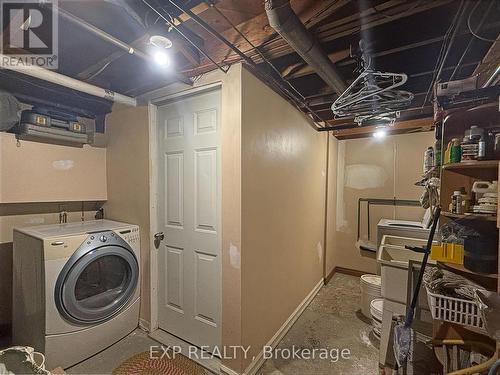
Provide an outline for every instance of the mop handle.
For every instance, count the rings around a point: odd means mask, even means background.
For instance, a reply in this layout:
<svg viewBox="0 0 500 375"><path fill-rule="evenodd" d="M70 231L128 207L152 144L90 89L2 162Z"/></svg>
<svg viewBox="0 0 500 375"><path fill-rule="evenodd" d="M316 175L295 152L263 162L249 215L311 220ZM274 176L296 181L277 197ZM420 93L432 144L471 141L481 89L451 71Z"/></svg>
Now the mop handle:
<svg viewBox="0 0 500 375"><path fill-rule="evenodd" d="M413 320L414 311L417 304L420 289L422 282L425 269L431 249L434 236L440 214L442 208L438 206L434 214L433 221L429 237L428 238L418 278L414 291L410 307L407 312L405 322L405 326L409 327Z"/></svg>

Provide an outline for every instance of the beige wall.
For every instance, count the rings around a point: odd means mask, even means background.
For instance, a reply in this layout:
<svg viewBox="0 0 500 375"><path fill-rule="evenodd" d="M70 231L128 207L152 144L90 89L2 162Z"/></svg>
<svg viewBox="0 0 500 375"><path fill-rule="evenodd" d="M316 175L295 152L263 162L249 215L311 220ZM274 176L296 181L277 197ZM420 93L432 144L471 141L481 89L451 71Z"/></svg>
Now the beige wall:
<svg viewBox="0 0 500 375"><path fill-rule="evenodd" d="M326 239L325 262L324 274L325 278L329 276L337 265L336 262L335 250L336 246L336 231L330 229L336 227L336 216L337 194L337 170L338 148L339 141L332 135L328 133L328 172L327 195L327 202L326 221L325 225L326 229Z"/></svg>
<svg viewBox="0 0 500 375"><path fill-rule="evenodd" d="M12 228L55 223L59 223L59 211L64 210L68 211L68 222L78 221L82 219L89 220L94 218L95 211L102 205L101 201L106 199L106 149L92 147L87 145L81 148L26 141L22 141L18 144L13 134L2 132L0 136L0 336L7 334L11 321L12 293Z"/></svg>
<svg viewBox="0 0 500 375"><path fill-rule="evenodd" d="M14 134L0 133L0 203L79 201L106 200L106 149L93 147L86 145L82 148L27 141L17 142Z"/></svg>
<svg viewBox="0 0 500 375"><path fill-rule="evenodd" d="M150 321L150 292L149 233L150 229L149 210L149 125L147 106L135 107L127 107L116 105L106 119L107 153L107 168L108 200L105 205L105 217L107 218L139 225L141 238L141 306L140 315L143 320Z"/></svg>
<svg viewBox="0 0 500 375"><path fill-rule="evenodd" d="M164 98L174 94L181 95L184 91L209 85L220 84L222 97L221 119L222 189L222 318L222 345L241 345L241 258L241 149L241 64L236 64L231 67L226 75L219 71L214 71L202 76L194 84L192 88L179 83L173 84L145 95L138 100L143 103L150 101L159 102ZM241 369L242 364L241 357L231 360L225 360L224 365L234 369Z"/></svg>
<svg viewBox="0 0 500 375"><path fill-rule="evenodd" d="M241 275L242 345L251 345L250 356L257 355L322 278L323 274L323 253L326 171L326 134L315 131L306 117L250 73L243 68L242 75L242 92L241 209L242 239L241 256ZM251 357L244 361L244 367L250 363Z"/></svg>
<svg viewBox="0 0 500 375"><path fill-rule="evenodd" d="M376 262L373 255L362 252L356 247L357 227L357 203L359 198L382 198L413 199L418 200L423 190L413 184L421 179L423 158L423 153L428 146L433 145L434 139L432 132L402 135L390 136L382 140L370 138L340 141L331 143L330 168L330 183L335 184L333 177L336 167L336 195L330 190L328 205L327 242L327 256L329 268L342 267L368 272L376 272ZM370 241L376 243L376 226L381 217L413 220L420 220L424 212L422 208L382 206L371 206L370 221L371 234ZM361 214L361 240L368 243L366 205L362 205Z"/></svg>

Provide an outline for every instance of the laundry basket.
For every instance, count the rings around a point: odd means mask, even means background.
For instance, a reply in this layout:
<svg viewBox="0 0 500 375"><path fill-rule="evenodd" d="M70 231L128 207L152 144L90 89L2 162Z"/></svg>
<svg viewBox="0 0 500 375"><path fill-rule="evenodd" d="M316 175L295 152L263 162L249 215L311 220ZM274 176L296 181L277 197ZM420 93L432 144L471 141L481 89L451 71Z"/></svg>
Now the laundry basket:
<svg viewBox="0 0 500 375"><path fill-rule="evenodd" d="M50 375L50 372L45 369L45 358L43 354L35 351L32 347L15 346L0 351L0 373L15 374L27 374Z"/></svg>
<svg viewBox="0 0 500 375"><path fill-rule="evenodd" d="M479 308L474 301L451 297L433 293L427 289L428 300L433 319L445 321L458 324L476 328L485 331L484 323L481 317Z"/></svg>
<svg viewBox="0 0 500 375"><path fill-rule="evenodd" d="M376 299L381 297L381 280L380 276L370 274L366 274L361 276L360 280L361 292L361 311L364 316L371 319L370 306L372 300Z"/></svg>

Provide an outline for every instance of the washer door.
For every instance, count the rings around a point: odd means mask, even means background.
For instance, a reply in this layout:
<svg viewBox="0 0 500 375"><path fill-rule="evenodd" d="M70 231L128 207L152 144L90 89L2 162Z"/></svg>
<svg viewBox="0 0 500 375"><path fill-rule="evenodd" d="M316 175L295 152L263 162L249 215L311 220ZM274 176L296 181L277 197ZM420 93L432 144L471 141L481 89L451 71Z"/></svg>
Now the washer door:
<svg viewBox="0 0 500 375"><path fill-rule="evenodd" d="M113 238L114 241L104 245L96 243L100 247L92 247L90 241L78 249L65 266L58 278L55 293L56 305L60 313L68 320L74 323L87 324L99 323L108 320L121 310L134 294L138 279L138 263L134 254L123 240Z"/></svg>

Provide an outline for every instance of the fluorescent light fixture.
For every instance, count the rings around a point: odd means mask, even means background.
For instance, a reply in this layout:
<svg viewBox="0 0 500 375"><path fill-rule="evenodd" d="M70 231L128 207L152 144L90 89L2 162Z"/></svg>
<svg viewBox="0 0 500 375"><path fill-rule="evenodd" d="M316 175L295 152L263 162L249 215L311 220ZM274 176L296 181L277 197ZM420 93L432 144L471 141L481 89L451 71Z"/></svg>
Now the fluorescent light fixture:
<svg viewBox="0 0 500 375"><path fill-rule="evenodd" d="M373 137L377 139L382 139L386 137L387 133L387 129L384 127L379 127L381 128L377 128L373 134Z"/></svg>
<svg viewBox="0 0 500 375"><path fill-rule="evenodd" d="M161 66L167 66L170 64L170 60L166 52L160 50L155 52L154 52L153 56L155 63Z"/></svg>

